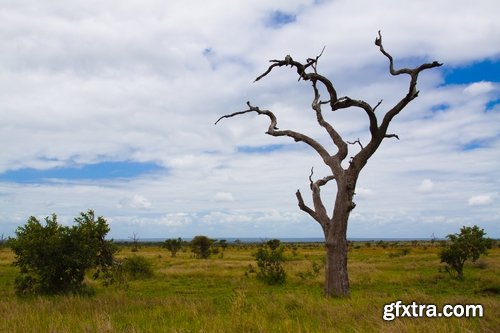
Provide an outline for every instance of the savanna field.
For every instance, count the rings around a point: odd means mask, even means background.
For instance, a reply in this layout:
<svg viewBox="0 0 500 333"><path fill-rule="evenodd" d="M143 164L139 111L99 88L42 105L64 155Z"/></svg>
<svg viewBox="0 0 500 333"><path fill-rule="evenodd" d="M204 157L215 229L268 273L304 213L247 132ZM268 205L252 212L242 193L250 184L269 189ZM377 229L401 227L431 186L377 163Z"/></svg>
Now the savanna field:
<svg viewBox="0 0 500 333"><path fill-rule="evenodd" d="M167 250L153 244L143 244L138 252L132 252L132 246L121 245L117 257L123 259L138 256L145 257L152 267L154 274L150 277L129 278L107 288L89 276L87 283L94 292L87 296L53 296L19 297L14 292L14 282L18 268L13 266L14 256L8 247L0 249L0 332L233 332L500 332L500 248L496 245L475 263L466 263L464 281L455 280L445 271L439 261L440 245L427 242L399 243L356 242L350 244L349 265L351 296L346 299L327 299L322 294L324 250L322 244L287 244L285 254L286 284L272 287L256 278L256 265L253 255L257 246L248 244L232 245L207 259L196 259L186 246L173 258ZM382 319L384 305L400 300L405 304L436 304L439 310L444 304L481 304L485 310L483 318L396 318L390 322Z"/></svg>

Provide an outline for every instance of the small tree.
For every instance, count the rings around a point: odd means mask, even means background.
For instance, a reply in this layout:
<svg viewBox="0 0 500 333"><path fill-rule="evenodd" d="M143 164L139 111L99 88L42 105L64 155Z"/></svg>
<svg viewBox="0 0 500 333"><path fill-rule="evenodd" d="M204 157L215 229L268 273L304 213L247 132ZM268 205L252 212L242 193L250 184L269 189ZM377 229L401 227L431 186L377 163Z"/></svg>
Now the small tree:
<svg viewBox="0 0 500 333"><path fill-rule="evenodd" d="M200 235L195 237L194 237L190 244L191 246L191 250L195 255L195 257L203 259L207 259L210 255L212 253L212 249L211 249L213 242L214 241L205 236Z"/></svg>
<svg viewBox="0 0 500 333"><path fill-rule="evenodd" d="M218 244L222 249L222 251L225 251L227 249L228 245L227 240L223 239L221 240L220 240L217 242Z"/></svg>
<svg viewBox="0 0 500 333"><path fill-rule="evenodd" d="M94 278L98 277L101 272L107 273L113 265L113 256L118 248L109 240L104 240L109 230L106 220L102 217L95 218L93 210L89 210L75 219L76 225L71 227L59 225L56 214L45 218L45 225L41 224L39 220L32 216L23 227L18 227L16 231L16 238L9 239L9 244L16 256L14 264L20 268L20 273L16 280L15 285L17 292L22 294L35 293L55 293L78 292L82 290L84 286L83 282L86 272L91 269L95 269Z"/></svg>
<svg viewBox="0 0 500 333"><path fill-rule="evenodd" d="M162 246L164 248L171 252L171 257L175 257L177 252L182 248L183 241L180 237L177 239L167 239Z"/></svg>
<svg viewBox="0 0 500 333"><path fill-rule="evenodd" d="M139 243L139 239L138 235L134 232L131 238L130 236L131 241L132 239L132 247L131 251L134 252L138 252L140 247Z"/></svg>
<svg viewBox="0 0 500 333"><path fill-rule="evenodd" d="M441 262L446 263L447 270L453 269L457 274L457 279L463 279L463 269L465 261L470 260L474 263L482 254L486 254L488 249L492 248L492 239L486 238L484 237L486 234L483 229L479 229L476 225L472 227L462 227L459 234L449 234L447 237L449 241L445 247L440 253Z"/></svg>
<svg viewBox="0 0 500 333"><path fill-rule="evenodd" d="M282 284L286 281L286 274L282 264L284 260L283 254L284 250L284 246L280 244L279 240L275 239L267 242L257 250L254 256L261 271L256 275L260 279L271 285Z"/></svg>

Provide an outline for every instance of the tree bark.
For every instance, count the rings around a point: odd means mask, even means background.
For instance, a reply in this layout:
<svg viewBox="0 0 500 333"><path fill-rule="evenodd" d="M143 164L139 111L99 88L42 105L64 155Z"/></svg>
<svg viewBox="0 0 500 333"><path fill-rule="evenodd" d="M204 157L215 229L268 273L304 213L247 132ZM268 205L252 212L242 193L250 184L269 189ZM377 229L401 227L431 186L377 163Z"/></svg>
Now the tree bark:
<svg viewBox="0 0 500 333"><path fill-rule="evenodd" d="M349 295L349 282L347 265L348 255L347 227L350 213L355 207L353 199L358 173L345 172L342 177L337 178L337 196L336 194L334 209L332 218L326 223L322 223L325 239L326 255L324 296L345 297Z"/></svg>
<svg viewBox="0 0 500 333"><path fill-rule="evenodd" d="M347 268L347 253L348 249L346 237L340 234L339 234L326 241L326 259L325 272L324 295L328 297L344 297L349 296L349 280Z"/></svg>

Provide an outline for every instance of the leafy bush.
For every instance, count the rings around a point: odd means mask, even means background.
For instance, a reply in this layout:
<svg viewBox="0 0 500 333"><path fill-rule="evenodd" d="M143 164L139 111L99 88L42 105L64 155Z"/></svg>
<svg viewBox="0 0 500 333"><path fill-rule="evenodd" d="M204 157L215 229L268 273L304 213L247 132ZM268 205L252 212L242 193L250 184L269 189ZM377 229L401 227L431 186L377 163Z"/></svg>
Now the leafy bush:
<svg viewBox="0 0 500 333"><path fill-rule="evenodd" d="M144 257L135 255L127 258L123 262L122 267L123 271L129 278L134 280L139 279L145 279L153 277L154 274L151 262Z"/></svg>
<svg viewBox="0 0 500 333"><path fill-rule="evenodd" d="M486 233L477 226L469 227L464 226L460 230L460 234L451 234L447 236L449 241L440 253L441 262L446 263L446 269L451 275L453 270L457 273L457 279L463 279L463 269L465 261L470 260L474 263L482 254L486 254L488 249L492 248L492 240L484 237Z"/></svg>
<svg viewBox="0 0 500 333"><path fill-rule="evenodd" d="M177 238L179 239L166 239L162 246L164 248L171 252L171 257L175 257L177 252L182 248L183 242L181 238Z"/></svg>
<svg viewBox="0 0 500 333"><path fill-rule="evenodd" d="M191 246L191 251L194 253L196 258L198 258L207 259L210 255L212 253L212 249L211 248L214 241L205 236L200 235L193 238L190 244Z"/></svg>
<svg viewBox="0 0 500 333"><path fill-rule="evenodd" d="M259 248L254 256L260 269L256 276L270 285L281 284L285 283L286 279L286 274L282 264L284 260L283 254L284 250L284 246L279 244L279 240L271 240Z"/></svg>
<svg viewBox="0 0 500 333"><path fill-rule="evenodd" d="M102 217L95 218L93 210L89 210L75 219L76 225L71 227L58 224L56 214L45 218L45 225L41 224L39 220L32 216L23 227L18 227L16 231L16 237L9 239L9 244L16 257L14 264L20 268L20 273L15 282L16 291L21 294L44 293L52 294L56 293L81 292L86 289L83 283L86 272L95 268L94 279L102 272L106 274L113 265L113 256L118 248L109 240L104 240L109 230L106 220Z"/></svg>

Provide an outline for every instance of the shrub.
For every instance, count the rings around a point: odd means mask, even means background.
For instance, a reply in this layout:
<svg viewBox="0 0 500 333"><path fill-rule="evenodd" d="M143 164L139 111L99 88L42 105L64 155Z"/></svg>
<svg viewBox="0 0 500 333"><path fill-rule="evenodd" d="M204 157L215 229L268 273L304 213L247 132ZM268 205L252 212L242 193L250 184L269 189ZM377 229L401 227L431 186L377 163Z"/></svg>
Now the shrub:
<svg viewBox="0 0 500 333"><path fill-rule="evenodd" d="M284 246L276 242L276 240L271 240L264 245L260 247L254 255L255 259L260 270L257 274L257 277L265 282L270 285L283 284L286 280L286 274L282 265L284 261L283 253L284 251Z"/></svg>
<svg viewBox="0 0 500 333"><path fill-rule="evenodd" d="M179 239L168 239L163 243L162 247L165 248L171 252L171 257L175 257L177 252L182 248L182 245L183 243L181 238L177 238Z"/></svg>
<svg viewBox="0 0 500 333"><path fill-rule="evenodd" d="M453 270L457 273L457 279L463 279L463 269L465 261L470 260L474 263L482 254L486 254L488 249L492 247L492 240L484 237L486 233L477 226L469 227L464 226L460 230L460 234L451 234L447 236L449 241L440 253L441 262L446 263L446 270L451 274Z"/></svg>
<svg viewBox="0 0 500 333"><path fill-rule="evenodd" d="M122 267L123 271L130 279L134 280L141 279L145 279L153 277L154 274L151 262L144 257L135 255L127 258L123 262Z"/></svg>
<svg viewBox="0 0 500 333"><path fill-rule="evenodd" d="M212 249L211 248L214 241L205 236L200 235L193 238L190 244L191 246L191 250L195 255L196 258L207 259L210 255L212 253Z"/></svg>
<svg viewBox="0 0 500 333"><path fill-rule="evenodd" d="M45 218L45 225L41 224L35 217L30 217L25 225L17 228L15 238L9 239L9 244L15 255L14 265L19 267L20 273L15 282L16 291L21 294L40 293L50 294L86 291L83 283L86 272L95 268L94 278L98 277L101 272L107 273L113 265L113 256L118 248L109 240L104 240L109 230L106 220L102 217L95 218L93 210L89 210L75 219L76 225L71 227L59 225L56 214Z"/></svg>

